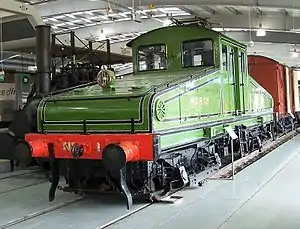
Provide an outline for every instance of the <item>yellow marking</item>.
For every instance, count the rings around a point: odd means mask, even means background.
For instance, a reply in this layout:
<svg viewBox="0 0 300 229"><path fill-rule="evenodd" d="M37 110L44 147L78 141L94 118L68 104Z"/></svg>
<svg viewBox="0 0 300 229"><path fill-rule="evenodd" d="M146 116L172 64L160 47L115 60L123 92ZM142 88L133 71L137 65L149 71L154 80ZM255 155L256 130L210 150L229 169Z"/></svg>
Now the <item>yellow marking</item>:
<svg viewBox="0 0 300 229"><path fill-rule="evenodd" d="M209 101L209 97L197 97L199 98L195 98L193 102L194 102L194 105L199 106L205 106L209 105L210 99Z"/></svg>
<svg viewBox="0 0 300 229"><path fill-rule="evenodd" d="M63 150L66 151L71 151L72 148L75 144L75 142L63 142Z"/></svg>

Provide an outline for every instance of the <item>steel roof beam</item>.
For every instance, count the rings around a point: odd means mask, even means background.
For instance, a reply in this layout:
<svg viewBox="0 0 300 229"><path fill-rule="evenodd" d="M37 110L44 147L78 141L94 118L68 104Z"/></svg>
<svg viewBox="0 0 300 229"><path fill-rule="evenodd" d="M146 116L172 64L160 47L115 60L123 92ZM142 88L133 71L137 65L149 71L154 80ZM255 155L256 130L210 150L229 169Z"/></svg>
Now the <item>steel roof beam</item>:
<svg viewBox="0 0 300 229"><path fill-rule="evenodd" d="M295 44L300 44L299 36L300 35L295 33L281 32L267 32L267 36L261 37L256 36L256 32L252 30L251 35L252 41L256 42L269 43L276 43ZM242 42L247 43L249 42L249 31L239 32L230 31L228 32L224 32L225 35L232 37Z"/></svg>
<svg viewBox="0 0 300 229"><path fill-rule="evenodd" d="M288 11L284 9L280 9L280 12L285 16L291 16Z"/></svg>
<svg viewBox="0 0 300 229"><path fill-rule="evenodd" d="M18 2L14 0L3 0L5 1L1 1L0 7L0 11L6 12L17 15L21 15L27 18L29 18L28 19L32 25L34 27L38 25L44 25L44 23L42 19L37 10L33 7L24 3Z"/></svg>
<svg viewBox="0 0 300 229"><path fill-rule="evenodd" d="M231 7L225 6L226 9L230 12L234 14L238 15L242 14L240 11L233 7Z"/></svg>
<svg viewBox="0 0 300 229"><path fill-rule="evenodd" d="M197 13L192 10L184 6L180 6L179 8L184 11L191 14L193 16L200 16L196 14Z"/></svg>
<svg viewBox="0 0 300 229"><path fill-rule="evenodd" d="M212 14L216 14L217 12L215 10L208 6L200 6L201 8Z"/></svg>
<svg viewBox="0 0 300 229"><path fill-rule="evenodd" d="M263 11L259 8L257 7L253 7L253 9L257 15L263 16L261 15L263 15Z"/></svg>
<svg viewBox="0 0 300 229"><path fill-rule="evenodd" d="M113 28L110 24L97 25L89 27L89 29L83 28L76 30L76 33L79 37L84 38L89 37L91 33L97 35L101 29L107 32L107 36L119 33L127 33L139 31L148 31L162 26L162 23L154 20L148 19L143 19L141 23L128 22L123 22L115 23ZM300 30L300 18L295 18L287 17L279 13L278 16L259 17L251 16L251 29L259 29L259 23L262 23L262 27L267 30L284 31L290 31L295 28ZM207 18L211 18L210 22L221 22L221 25L213 24L213 27L225 28L246 29L250 28L248 15L233 15L228 14L202 15L198 15L194 12L189 11L189 13L194 13L194 15L201 16ZM131 23L134 23L134 26L131 26ZM185 10L184 8L181 9Z"/></svg>
<svg viewBox="0 0 300 229"><path fill-rule="evenodd" d="M187 0L183 1L179 0L156 0L154 6L158 7L162 5L188 5L209 6L221 6L219 5L235 7L236 6L255 6L261 8L261 9L265 7L270 8L276 8L291 9L296 8L300 9L300 1L290 0L281 1L265 0L242 0L244 1L238 0ZM143 0L142 5L146 6L152 4L153 4L153 0ZM122 5L125 6L130 6L132 0L122 0Z"/></svg>
<svg viewBox="0 0 300 229"><path fill-rule="evenodd" d="M300 1L290 0L281 1L265 0L207 0L187 0L183 1L179 0L156 0L155 3L152 0L142 0L142 6L149 6L153 4L156 9L163 6L177 6L175 7L184 6L190 6L194 5L199 6L210 7L206 8L212 15L215 10L213 9L215 6L236 7L242 6L247 7L257 7L263 11L267 8L292 10L293 9L300 9ZM38 7L43 16L52 15L54 11L58 14L62 14L70 11L70 4L65 1L58 1L51 4L51 11L48 5L39 5ZM74 11L82 11L103 8L107 5L108 1L109 0L93 1L71 0L73 6L77 5ZM132 0L122 0L120 4L115 1L110 1L110 4L115 6L117 8L124 8L132 6Z"/></svg>

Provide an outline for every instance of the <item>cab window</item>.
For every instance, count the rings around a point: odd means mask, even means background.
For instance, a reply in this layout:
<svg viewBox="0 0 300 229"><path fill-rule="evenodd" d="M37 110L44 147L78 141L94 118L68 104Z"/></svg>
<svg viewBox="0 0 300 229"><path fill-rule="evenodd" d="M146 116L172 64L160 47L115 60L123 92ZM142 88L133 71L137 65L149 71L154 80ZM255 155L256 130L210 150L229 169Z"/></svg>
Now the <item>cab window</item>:
<svg viewBox="0 0 300 229"><path fill-rule="evenodd" d="M138 67L139 71L159 70L167 69L166 68L166 46L164 45L158 44L160 45L156 45L142 46L138 47Z"/></svg>
<svg viewBox="0 0 300 229"><path fill-rule="evenodd" d="M241 52L240 59L241 72L245 73L246 72L245 59L245 53L243 52Z"/></svg>
<svg viewBox="0 0 300 229"><path fill-rule="evenodd" d="M223 44L222 45L222 65L224 70L228 71L228 57L227 46Z"/></svg>
<svg viewBox="0 0 300 229"><path fill-rule="evenodd" d="M189 41L183 42L182 49L182 66L185 68L189 67L208 66L212 66L214 65L213 46L213 42L210 38L205 40L199 40Z"/></svg>

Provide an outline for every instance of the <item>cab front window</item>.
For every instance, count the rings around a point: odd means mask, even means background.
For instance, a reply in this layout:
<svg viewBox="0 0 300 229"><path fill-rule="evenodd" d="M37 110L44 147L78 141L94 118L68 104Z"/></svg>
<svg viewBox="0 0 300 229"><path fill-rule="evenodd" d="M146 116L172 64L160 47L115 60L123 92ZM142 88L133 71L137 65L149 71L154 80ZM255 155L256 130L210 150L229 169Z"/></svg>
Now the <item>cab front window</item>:
<svg viewBox="0 0 300 229"><path fill-rule="evenodd" d="M165 45L157 44L159 45L154 45L142 46L138 47L138 67L139 71L161 70L167 69L166 68L166 47Z"/></svg>

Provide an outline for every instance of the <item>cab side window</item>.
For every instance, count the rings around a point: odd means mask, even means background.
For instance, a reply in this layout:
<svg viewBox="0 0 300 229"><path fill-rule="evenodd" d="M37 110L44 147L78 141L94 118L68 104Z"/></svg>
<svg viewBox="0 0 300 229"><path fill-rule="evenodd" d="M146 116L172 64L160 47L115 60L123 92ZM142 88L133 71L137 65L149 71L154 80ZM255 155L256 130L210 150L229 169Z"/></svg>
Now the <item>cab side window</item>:
<svg viewBox="0 0 300 229"><path fill-rule="evenodd" d="M161 70L166 69L166 46L164 45L149 45L147 46L142 46L138 47L138 69L141 73L141 71L158 70Z"/></svg>
<svg viewBox="0 0 300 229"><path fill-rule="evenodd" d="M228 49L226 45L222 44L222 64L223 70L228 71Z"/></svg>
<svg viewBox="0 0 300 229"><path fill-rule="evenodd" d="M230 70L233 76L236 76L236 72L235 65L236 67L234 56L235 58L235 53L233 48L230 48L229 57L230 61L229 66L230 64Z"/></svg>
<svg viewBox="0 0 300 229"><path fill-rule="evenodd" d="M245 53L243 52L241 52L240 59L241 72L244 73L246 73L245 58Z"/></svg>
<svg viewBox="0 0 300 229"><path fill-rule="evenodd" d="M189 41L183 42L182 49L183 53L182 54L182 66L185 68L191 67L208 66L213 66L214 64L213 40L209 39L204 39L206 40L201 40Z"/></svg>

